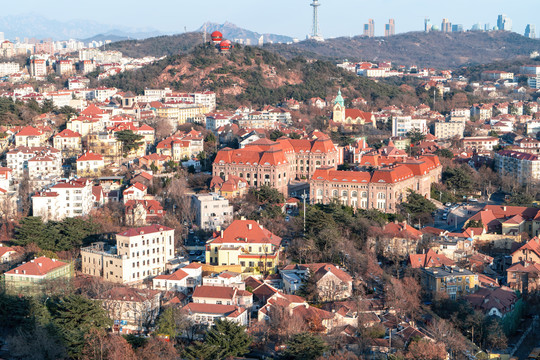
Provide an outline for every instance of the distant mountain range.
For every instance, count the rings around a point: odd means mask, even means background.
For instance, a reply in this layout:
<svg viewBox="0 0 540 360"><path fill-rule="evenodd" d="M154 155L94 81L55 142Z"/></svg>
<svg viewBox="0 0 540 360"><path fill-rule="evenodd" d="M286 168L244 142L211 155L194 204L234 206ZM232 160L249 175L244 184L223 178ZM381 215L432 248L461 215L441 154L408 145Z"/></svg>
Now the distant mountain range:
<svg viewBox="0 0 540 360"><path fill-rule="evenodd" d="M244 44L248 43L252 45L257 45L262 35L264 43L272 42L273 43L289 43L293 41L293 38L288 36L272 34L263 34L238 27L234 24L227 22L220 24L209 22L207 22L195 31L199 32L203 32L206 25L206 32L210 33L217 30L221 32L224 37L232 41L239 42Z"/></svg>
<svg viewBox="0 0 540 360"><path fill-rule="evenodd" d="M360 36L329 39L322 42L308 40L288 45L276 44L265 45L266 49L276 52L288 58L299 56L340 61L346 59L353 61L390 61L396 64L426 66L437 68L454 68L467 64L480 64L513 59L519 56L524 57L535 51L540 51L540 40L527 38L517 33L505 31L493 31L489 32L462 32L454 33L432 32L428 33L420 32L410 32L388 37L381 37L369 38Z"/></svg>
<svg viewBox="0 0 540 360"><path fill-rule="evenodd" d="M139 39L162 35L162 33L154 29L148 28L138 28L120 27L117 25L109 25L91 21L83 20L78 20L60 21L48 19L38 14L29 13L21 15L0 17L0 32L3 32L6 39L14 40L17 37L21 39L25 38L48 39L58 40L79 39L92 40L95 35L100 33L111 40L121 38L126 39Z"/></svg>

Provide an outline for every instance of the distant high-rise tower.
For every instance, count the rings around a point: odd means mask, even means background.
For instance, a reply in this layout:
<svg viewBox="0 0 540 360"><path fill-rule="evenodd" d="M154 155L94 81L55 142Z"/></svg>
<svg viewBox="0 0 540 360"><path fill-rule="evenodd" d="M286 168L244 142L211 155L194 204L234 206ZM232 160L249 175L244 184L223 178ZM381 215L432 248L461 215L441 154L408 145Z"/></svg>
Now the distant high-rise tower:
<svg viewBox="0 0 540 360"><path fill-rule="evenodd" d="M395 20L393 19L389 19L389 23L385 25L385 35L386 37L395 35Z"/></svg>
<svg viewBox="0 0 540 360"><path fill-rule="evenodd" d="M373 19L369 19L367 24L364 24L364 30L363 35L369 37L374 37L374 21Z"/></svg>
<svg viewBox="0 0 540 360"><path fill-rule="evenodd" d="M318 12L318 8L320 5L319 0L313 0L311 4L309 5L313 7L313 16L312 33L310 38L317 41L322 41L324 40L322 36L320 35L319 31Z"/></svg>
<svg viewBox="0 0 540 360"><path fill-rule="evenodd" d="M452 25L448 20L447 18L443 18L441 25L441 31L444 32L451 32L452 30Z"/></svg>
<svg viewBox="0 0 540 360"><path fill-rule="evenodd" d="M497 24L497 26L498 30L511 31L512 29L512 20L508 18L505 14L500 14L502 15L498 15Z"/></svg>
<svg viewBox="0 0 540 360"><path fill-rule="evenodd" d="M531 24L527 24L525 31L524 36L529 38L534 39L536 38L536 32L535 25Z"/></svg>
<svg viewBox="0 0 540 360"><path fill-rule="evenodd" d="M432 25L431 26L431 21L430 19L426 17L424 21L424 31L427 32L425 33L430 32Z"/></svg>

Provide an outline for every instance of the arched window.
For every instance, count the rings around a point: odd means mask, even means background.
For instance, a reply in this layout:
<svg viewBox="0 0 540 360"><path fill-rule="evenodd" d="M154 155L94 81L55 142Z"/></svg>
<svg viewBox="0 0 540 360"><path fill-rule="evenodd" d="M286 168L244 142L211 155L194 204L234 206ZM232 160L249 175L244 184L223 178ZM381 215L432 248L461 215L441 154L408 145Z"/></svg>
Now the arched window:
<svg viewBox="0 0 540 360"><path fill-rule="evenodd" d="M323 194L323 190L322 189L318 189L317 192L317 196L321 196L322 198Z"/></svg>
<svg viewBox="0 0 540 360"><path fill-rule="evenodd" d="M363 198L367 198L367 191L366 193L365 191L361 193L361 197Z"/></svg>
<svg viewBox="0 0 540 360"><path fill-rule="evenodd" d="M348 191L347 190L343 190L342 193L342 197L347 197L348 195Z"/></svg>
<svg viewBox="0 0 540 360"><path fill-rule="evenodd" d="M332 197L338 197L338 190L333 190L332 193Z"/></svg>
<svg viewBox="0 0 540 360"><path fill-rule="evenodd" d="M351 196L352 198L356 198L358 195L357 191L352 191Z"/></svg>

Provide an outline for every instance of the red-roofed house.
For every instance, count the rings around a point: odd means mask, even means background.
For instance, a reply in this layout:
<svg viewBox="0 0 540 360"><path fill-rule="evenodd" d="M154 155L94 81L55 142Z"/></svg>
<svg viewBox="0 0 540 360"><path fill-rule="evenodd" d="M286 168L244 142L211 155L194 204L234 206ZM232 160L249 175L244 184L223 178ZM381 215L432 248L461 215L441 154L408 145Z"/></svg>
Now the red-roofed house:
<svg viewBox="0 0 540 360"><path fill-rule="evenodd" d="M159 201L155 200L146 200L130 200L124 203L125 211L125 220L127 225L132 226L143 226L147 224L156 223L161 222L165 214L165 210L163 210L163 207Z"/></svg>
<svg viewBox="0 0 540 360"><path fill-rule="evenodd" d="M42 217L43 221L48 221L50 220L59 221L67 217L73 217L84 216L89 214L94 205L93 190L92 182L87 179L82 178L74 180L60 182L45 191L39 192L32 196L32 201L33 215Z"/></svg>
<svg viewBox="0 0 540 360"><path fill-rule="evenodd" d="M81 152L82 148L82 143L81 138L82 138L80 134L69 129L65 129L53 137L53 147L67 154L77 154Z"/></svg>
<svg viewBox="0 0 540 360"><path fill-rule="evenodd" d="M78 158L76 162L77 166L77 176L98 176L104 168L105 164L103 156L99 154L91 152L85 152L82 156Z"/></svg>
<svg viewBox="0 0 540 360"><path fill-rule="evenodd" d="M39 130L31 126L26 126L16 133L15 138L15 144L17 147L21 146L36 147L43 146L46 139L43 133Z"/></svg>
<svg viewBox="0 0 540 360"><path fill-rule="evenodd" d="M512 263L517 263L522 261L526 261L532 263L536 263L540 264L540 240L538 237L534 237L525 244L518 249L512 253Z"/></svg>
<svg viewBox="0 0 540 360"><path fill-rule="evenodd" d="M174 273L167 275L160 275L154 278L153 279L153 289L160 290L172 290L184 293L185 294L192 292L195 287L201 284L202 278L202 267L199 263L199 266L194 266L190 267L188 266L178 269Z"/></svg>
<svg viewBox="0 0 540 360"><path fill-rule="evenodd" d="M253 304L253 294L247 291L239 289L235 287L198 285L194 291L192 297L194 303L228 305L234 305L250 309Z"/></svg>
<svg viewBox="0 0 540 360"><path fill-rule="evenodd" d="M514 290L520 291L521 293L526 295L540 291L540 263L519 262L507 269L507 278L508 286Z"/></svg>
<svg viewBox="0 0 540 360"><path fill-rule="evenodd" d="M147 186L137 182L136 182L123 191L123 196L124 204L131 200L144 200L147 195Z"/></svg>
<svg viewBox="0 0 540 360"><path fill-rule="evenodd" d="M265 272L276 267L279 262L279 252L282 239L272 233L257 222L253 220L235 220L229 226L207 242L206 247L206 263L212 265L241 265L242 271L249 269L256 271Z"/></svg>
<svg viewBox="0 0 540 360"><path fill-rule="evenodd" d="M46 281L51 280L65 279L66 280L73 276L73 269L70 263L63 262L58 260L45 257L39 257L8 271L4 274L5 278L5 286L7 291L13 293L28 293L39 292Z"/></svg>
<svg viewBox="0 0 540 360"><path fill-rule="evenodd" d="M409 255L409 259L411 267L414 268L439 267L444 266L451 266L456 265L454 261L448 258L443 254L438 254L430 248L427 253L423 254L413 254Z"/></svg>
<svg viewBox="0 0 540 360"><path fill-rule="evenodd" d="M497 287L493 288L480 288L475 293L465 296L465 298L474 308L483 312L487 316L496 316L501 318L514 309L514 306L518 299L516 293L511 289L507 287Z"/></svg>
<svg viewBox="0 0 540 360"><path fill-rule="evenodd" d="M172 159L169 155L165 155L154 153L152 154L146 155L140 158L139 159L139 165L144 168L149 169L154 165L157 169L159 171L164 167L165 163L166 163Z"/></svg>
<svg viewBox="0 0 540 360"><path fill-rule="evenodd" d="M13 248L6 246L2 246L4 245L0 243L0 264L5 263L12 261L15 256L18 253Z"/></svg>
<svg viewBox="0 0 540 360"><path fill-rule="evenodd" d="M373 240L375 246L380 246L383 253L390 253L402 256L407 256L412 253L416 252L417 246L423 235L422 232L409 225L405 221L399 224L397 221L386 224L382 230L379 228L374 227L374 233L378 235Z"/></svg>

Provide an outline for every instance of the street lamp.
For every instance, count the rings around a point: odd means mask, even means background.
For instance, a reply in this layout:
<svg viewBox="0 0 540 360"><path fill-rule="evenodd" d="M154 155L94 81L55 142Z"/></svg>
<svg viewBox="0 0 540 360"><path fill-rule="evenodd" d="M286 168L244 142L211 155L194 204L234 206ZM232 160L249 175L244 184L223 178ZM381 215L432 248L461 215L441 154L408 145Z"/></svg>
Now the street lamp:
<svg viewBox="0 0 540 360"><path fill-rule="evenodd" d="M304 189L303 195L302 193L301 197L303 201L303 234L305 237L306 227L306 200L307 196L305 191Z"/></svg>

